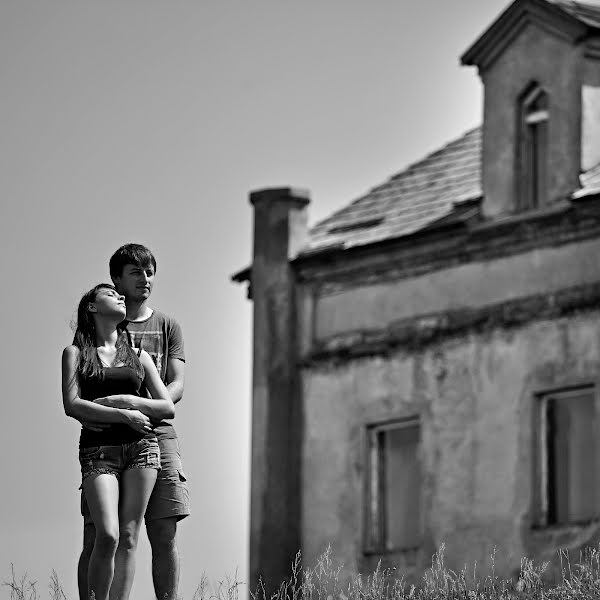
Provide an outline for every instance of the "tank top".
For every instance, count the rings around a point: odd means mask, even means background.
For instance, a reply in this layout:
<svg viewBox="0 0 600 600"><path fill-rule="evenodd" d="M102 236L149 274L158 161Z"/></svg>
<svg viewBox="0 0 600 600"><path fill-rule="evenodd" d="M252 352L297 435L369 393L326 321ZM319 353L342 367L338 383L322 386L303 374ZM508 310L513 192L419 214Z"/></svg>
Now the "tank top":
<svg viewBox="0 0 600 600"><path fill-rule="evenodd" d="M141 381L136 374L134 369L128 366L103 367L103 377L80 377L80 390L82 399L91 400L106 396L118 394L130 394L139 396ZM137 431L125 424L114 423L102 431L97 432L82 427L79 444L79 448L86 448L105 445L118 445L138 441L145 437L153 439L156 435L152 433L145 434Z"/></svg>

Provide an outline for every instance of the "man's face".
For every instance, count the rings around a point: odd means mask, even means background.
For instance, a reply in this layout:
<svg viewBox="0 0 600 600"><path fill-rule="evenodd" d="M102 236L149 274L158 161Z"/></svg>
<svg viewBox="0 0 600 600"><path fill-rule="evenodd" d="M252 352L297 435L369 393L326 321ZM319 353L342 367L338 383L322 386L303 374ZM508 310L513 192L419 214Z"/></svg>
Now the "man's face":
<svg viewBox="0 0 600 600"><path fill-rule="evenodd" d="M120 294L124 295L127 301L142 302L148 298L151 294L154 280L154 269L152 265L139 266L132 264L127 264L123 269L121 276L114 278L114 283L117 290Z"/></svg>

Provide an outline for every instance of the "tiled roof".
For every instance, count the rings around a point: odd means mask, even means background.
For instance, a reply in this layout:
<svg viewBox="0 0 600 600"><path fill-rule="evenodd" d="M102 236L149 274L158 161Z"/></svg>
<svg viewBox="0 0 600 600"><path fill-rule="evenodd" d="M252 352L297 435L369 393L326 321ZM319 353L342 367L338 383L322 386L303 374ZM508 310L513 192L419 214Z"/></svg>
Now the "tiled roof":
<svg viewBox="0 0 600 600"><path fill-rule="evenodd" d="M481 129L478 127L402 171L313 227L310 233L310 239L305 252L317 252L330 247L351 247L403 236L413 233L450 214L457 204L481 197L480 173L481 165Z"/></svg>
<svg viewBox="0 0 600 600"><path fill-rule="evenodd" d="M481 128L478 127L410 166L313 227L310 233L309 241L302 254L318 253L331 248L349 248L409 235L439 222L444 223L452 220L455 214L465 213L465 201L481 198ZM577 2L570 0L546 0L551 4L590 28L600 28L600 4ZM600 165L581 175L581 188L572 195L574 199L600 193ZM494 24L482 38L489 34Z"/></svg>
<svg viewBox="0 0 600 600"><path fill-rule="evenodd" d="M317 253L335 248L344 249L397 238L471 215L473 210L471 201L481 198L481 127L469 131L462 136L405 169L314 226L310 232L309 240L301 255ZM571 195L574 200L600 193L600 163L580 176L581 187Z"/></svg>
<svg viewBox="0 0 600 600"><path fill-rule="evenodd" d="M597 165L580 175L581 188L573 193L572 198L575 199L593 195L600 194L600 164Z"/></svg>

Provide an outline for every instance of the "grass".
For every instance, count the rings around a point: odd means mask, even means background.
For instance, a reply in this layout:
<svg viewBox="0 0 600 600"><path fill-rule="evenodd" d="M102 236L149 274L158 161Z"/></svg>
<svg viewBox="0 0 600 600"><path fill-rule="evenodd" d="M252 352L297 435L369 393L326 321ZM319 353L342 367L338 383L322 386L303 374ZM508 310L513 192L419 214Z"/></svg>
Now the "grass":
<svg viewBox="0 0 600 600"><path fill-rule="evenodd" d="M38 600L42 597L38 594L37 583L28 578L27 573L18 578L15 573L14 566L11 564L11 579L3 583L3 587L9 590L11 600ZM52 571L48 588L49 592L49 596L51 600L68 600L59 581L57 573L53 570Z"/></svg>
<svg viewBox="0 0 600 600"><path fill-rule="evenodd" d="M343 577L343 566L333 563L331 549L325 551L314 566L303 566L299 552L292 565L289 578L281 583L276 593L268 594L261 583L254 592L248 592L244 583L238 581L237 574L212 586L204 575L191 600L240 600L240 594L253 600L577 600L589 599L600 600L600 547L588 549L581 553L579 562L572 566L565 551L558 552L562 574L558 583L550 585L543 579L549 563L538 565L523 557L518 577L503 580L495 575L493 555L491 573L481 578L466 568L457 573L444 566L444 546L432 557L432 565L425 573L420 585L408 585L392 570L378 568L371 574L351 576L349 580ZM9 592L10 600L41 600L36 581L32 581L25 575L18 577L11 565L11 578L1 585ZM52 600L68 600L53 570L48 587L48 597Z"/></svg>

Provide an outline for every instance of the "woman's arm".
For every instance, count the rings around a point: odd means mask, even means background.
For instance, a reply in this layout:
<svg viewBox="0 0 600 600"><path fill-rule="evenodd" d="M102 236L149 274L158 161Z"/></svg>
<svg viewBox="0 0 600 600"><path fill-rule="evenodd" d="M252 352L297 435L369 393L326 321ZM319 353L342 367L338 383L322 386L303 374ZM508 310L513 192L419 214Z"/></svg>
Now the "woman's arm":
<svg viewBox="0 0 600 600"><path fill-rule="evenodd" d="M80 388L77 375L77 366L79 351L75 346L71 345L64 349L62 357L62 393L64 410L67 415L80 421L107 423L124 423L143 433L152 429L149 417L136 410L123 410L119 408L105 406L80 398Z"/></svg>
<svg viewBox="0 0 600 600"><path fill-rule="evenodd" d="M153 398L150 399L129 394L118 394L96 399L94 402L104 406L122 409L130 409L137 410L155 420L170 419L174 417L175 413L174 404L170 398L168 390L162 381L152 360L148 353L142 350L139 358L145 371L144 384Z"/></svg>

